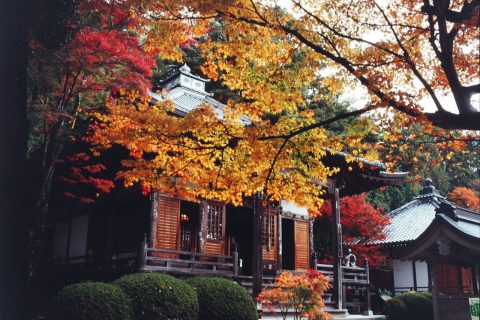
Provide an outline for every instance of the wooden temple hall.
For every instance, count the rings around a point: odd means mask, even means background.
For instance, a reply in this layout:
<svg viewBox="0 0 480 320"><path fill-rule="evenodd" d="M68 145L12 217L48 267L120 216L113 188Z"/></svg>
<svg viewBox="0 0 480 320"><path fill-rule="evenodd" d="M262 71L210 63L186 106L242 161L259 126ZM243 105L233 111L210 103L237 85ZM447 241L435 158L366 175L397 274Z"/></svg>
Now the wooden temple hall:
<svg viewBox="0 0 480 320"><path fill-rule="evenodd" d="M331 153L326 157L325 162L345 169L343 173L331 178L325 186L333 203L335 222L333 229L335 260L333 265L317 265L313 247L313 219L309 217L306 209L286 201L274 204L262 205L263 201L258 196L245 200L244 206L237 207L224 203L212 201L203 201L195 203L158 193L152 194L151 222L148 239L142 245L139 256L139 269L143 271L159 271L186 275L209 274L236 278L241 282L253 286L253 294L257 295L261 290L262 286L272 281L274 276L283 270L305 271L310 268L314 268L333 277L334 286L332 299L329 304L341 310L350 305L343 294L347 285L360 286L364 289L369 285L368 268L340 266L343 255L342 246L341 215L339 210L341 197L364 192L387 185L399 185L402 181L405 173L387 173L383 164L359 159L356 164L347 164L345 154ZM352 171L346 170L346 166L354 166Z"/></svg>
<svg viewBox="0 0 480 320"><path fill-rule="evenodd" d="M386 166L379 162L360 159L347 164L347 154L329 151L323 160L325 165L340 168L340 173L330 178L325 185L318 186L329 190L326 196L332 198L335 221L332 232L335 256L333 265L319 265L314 256L313 221L308 215L307 210L287 201L265 205L259 196L245 199L244 206L236 207L227 203L211 201L190 202L180 198L154 192L150 197L128 202L120 195L116 197L113 207L106 203L98 210L83 211L60 221L55 228L53 245L54 256L62 261L58 270L73 270L88 269L90 273L115 269L124 272L165 272L181 276L206 274L233 278L247 287L255 296L283 270L305 271L309 268L315 268L324 273L332 276L333 288L326 302L328 307L346 312L347 307L366 312L370 311L368 265L361 267L347 267L341 265L343 255L341 217L339 206L342 197L364 192L388 185L400 185L407 173L389 173ZM169 91L167 98L174 104L179 115L185 114L203 103L208 103L221 113L225 107L204 90L207 80L191 74L188 66L184 66L162 83ZM152 92L152 99L163 99ZM357 299L351 298L356 291Z"/></svg>
<svg viewBox="0 0 480 320"><path fill-rule="evenodd" d="M185 274L212 274L239 277L241 283L252 284L252 292L255 297L261 290L264 283L269 281L282 270L304 271L313 267L333 276L334 284L332 300L328 302L338 309L344 309L348 304L345 294L346 288L342 283L361 286L364 291L368 286L368 269L350 270L342 269L341 263L343 255L339 202L341 197L360 193L388 185L399 185L407 173L388 173L385 165L377 161L371 162L360 158L353 164L347 164L347 154L330 151L323 161L328 166L341 168L341 173L328 180L326 187L328 196L332 198L336 222L333 227L335 260L334 266L317 265L313 246L313 221L308 215L306 208L300 208L292 202L283 201L265 206L259 196L244 200L244 207L235 207L229 204L211 201L203 201L195 203L157 193L152 196L151 225L148 239L141 250L139 269L146 271L162 271ZM209 80L191 74L188 66L184 65L178 71L167 78L161 86L170 90L167 97L175 106L175 112L180 116L189 112L204 102L209 104L222 114L224 105L213 99L211 94L205 91L205 85ZM163 98L153 93L152 98L157 101ZM370 310L369 301L364 303L364 309Z"/></svg>

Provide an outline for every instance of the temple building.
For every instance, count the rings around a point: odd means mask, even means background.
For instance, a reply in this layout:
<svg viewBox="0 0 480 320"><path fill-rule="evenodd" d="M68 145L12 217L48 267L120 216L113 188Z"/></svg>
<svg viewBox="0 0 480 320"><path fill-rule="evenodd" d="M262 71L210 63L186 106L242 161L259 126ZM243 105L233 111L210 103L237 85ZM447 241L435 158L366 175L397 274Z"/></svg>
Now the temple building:
<svg viewBox="0 0 480 320"><path fill-rule="evenodd" d="M435 319L470 319L469 299L476 299L478 305L480 261L480 212L457 206L439 194L432 184L432 180L427 179L419 196L412 201L389 213L392 220L390 225L386 229L387 238L380 242L386 253L391 259L392 268L388 277L383 274L383 279L376 278L374 283L377 288L389 289L395 294L413 290L418 291L432 291Z"/></svg>
<svg viewBox="0 0 480 320"><path fill-rule="evenodd" d="M179 197L154 192L148 197L135 196L133 191L118 191L111 199L62 217L55 227L53 244L57 270L63 273L75 270L88 270L90 279L92 274L108 271L111 276L123 273L140 271L157 272L166 272L183 277L204 274L224 276L235 279L246 286L255 295L282 270L293 270L301 272L313 267L332 275L334 284L331 300L327 301L328 307L346 313L347 307L361 304L364 311L370 311L369 301L352 302L343 294L348 286L360 286L364 293L369 291L368 267L342 267L341 214L338 209L341 197L364 192L388 185L400 185L407 173L390 173L384 163L357 158L355 162L347 162L347 154L329 151L323 160L326 166L339 167L341 171L329 179L326 184L319 183L319 188L326 188L328 197L333 201L335 223L333 227L335 260L333 265L318 266L313 256L313 222L305 208L297 206L293 201L282 201L265 205L259 197L245 198L242 207L216 201L189 202ZM225 106L204 89L209 80L192 74L190 68L185 65L161 83L168 91L164 96L151 92L153 102L167 99L175 105L175 115L182 116L204 103L211 105L219 117L222 117ZM248 119L243 120L248 126Z"/></svg>

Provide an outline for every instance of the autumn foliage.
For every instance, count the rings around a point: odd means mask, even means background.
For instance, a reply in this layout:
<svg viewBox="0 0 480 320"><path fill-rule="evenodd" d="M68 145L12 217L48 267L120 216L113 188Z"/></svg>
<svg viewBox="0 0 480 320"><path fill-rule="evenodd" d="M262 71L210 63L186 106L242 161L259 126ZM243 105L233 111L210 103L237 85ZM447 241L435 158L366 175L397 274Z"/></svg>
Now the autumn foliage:
<svg viewBox="0 0 480 320"><path fill-rule="evenodd" d="M463 187L458 187L448 194L448 198L457 205L463 207L476 211L480 211L480 195L475 191L469 188Z"/></svg>
<svg viewBox="0 0 480 320"><path fill-rule="evenodd" d="M390 130L381 142L366 144L364 139L369 133L378 134L374 125L365 126L368 130L353 130L343 137L330 137L325 128L330 123L350 117L358 117L373 110L382 109L376 117L383 117L385 125L381 128L403 128L418 122L422 123L427 134L436 135L434 127L463 128L459 120L465 121L465 128L476 127L469 121L476 116L469 99L478 87L469 85L476 77L478 54L470 45L478 31L471 23L475 18L472 6L453 1L448 12L463 9L466 13L454 29L451 25L452 40L445 36L446 20L436 19L436 14L421 2L394 1L381 5L374 1L290 1L290 11L255 1L233 1L205 1L201 3L177 1L144 1L140 7L136 1L121 2L125 6L130 5L129 14L134 29L145 42L143 48L171 61L180 62L184 47L195 47L201 57L203 75L217 81L238 95L240 99L227 101L223 120L209 106L203 106L182 118L171 116L172 106L164 100L152 107L149 97L136 90L120 89L118 95L106 99L106 110L89 114L97 120L92 127L91 141L100 151L115 144L123 146L130 151L131 159L124 161L125 170L119 173L127 186L140 182L145 190L159 190L193 200L199 198L214 199L240 204L244 197L260 191L273 200L288 199L317 212L321 204L322 191L312 181L324 181L339 170L321 165L327 147L335 151L347 151L354 156L374 157L376 149L391 145L403 148L401 130ZM312 97L304 94L313 90L311 85L324 69L333 71L321 79L330 94L339 94L356 81L372 93L364 108L327 118L319 117L310 106L322 98L322 94ZM455 107L461 112L458 117L447 111L438 96L451 91L455 95ZM455 149L462 148L472 136L452 135L445 138L454 141ZM422 104L425 100L431 101L439 111L433 114L424 111ZM454 55L455 74L442 61ZM221 37L212 37L210 32L215 24L221 26ZM385 110L394 110L401 115L393 119ZM373 40L367 36L373 34L382 34ZM454 53L447 50L455 42ZM392 164L396 157L391 154Z"/></svg>
<svg viewBox="0 0 480 320"><path fill-rule="evenodd" d="M382 215L381 211L374 208L371 204L366 201L366 193L352 196L345 197L340 200L340 212L343 235L344 248L351 248L353 253L357 256L357 263L363 261L366 257L372 266L376 266L385 262L385 258L380 251L378 246L371 244L376 241L384 240L386 236L384 232L385 227L389 224L390 220L388 216ZM331 201L326 201L320 210L321 216L316 219L327 221L331 223L332 212ZM327 262L331 262L327 253ZM329 252L328 248L324 249ZM317 236L321 237L321 233Z"/></svg>
<svg viewBox="0 0 480 320"><path fill-rule="evenodd" d="M322 320L332 319L330 315L322 310L325 307L322 295L330 286L328 278L324 276L315 270L309 270L307 273L295 275L285 270L276 278L273 289L266 289L260 293L257 299L268 312L274 314L276 307L279 311L284 320L289 312L293 312L295 320L304 318Z"/></svg>

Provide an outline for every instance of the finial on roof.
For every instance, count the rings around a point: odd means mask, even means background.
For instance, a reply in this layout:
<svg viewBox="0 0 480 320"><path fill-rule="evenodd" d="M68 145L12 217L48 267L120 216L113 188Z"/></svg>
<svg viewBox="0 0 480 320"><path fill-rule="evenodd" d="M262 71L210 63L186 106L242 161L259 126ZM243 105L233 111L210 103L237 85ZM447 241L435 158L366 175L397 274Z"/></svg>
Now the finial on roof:
<svg viewBox="0 0 480 320"><path fill-rule="evenodd" d="M453 204L446 201L442 202L441 202L436 210L435 209L436 214L444 214L455 220L457 220L456 209L454 205Z"/></svg>
<svg viewBox="0 0 480 320"><path fill-rule="evenodd" d="M180 69L180 71L184 72L189 73L191 72L191 68L185 63Z"/></svg>
<svg viewBox="0 0 480 320"><path fill-rule="evenodd" d="M432 184L432 179L430 178L426 178L423 184L423 188L420 193L421 194L423 195L432 193L436 193L435 187Z"/></svg>

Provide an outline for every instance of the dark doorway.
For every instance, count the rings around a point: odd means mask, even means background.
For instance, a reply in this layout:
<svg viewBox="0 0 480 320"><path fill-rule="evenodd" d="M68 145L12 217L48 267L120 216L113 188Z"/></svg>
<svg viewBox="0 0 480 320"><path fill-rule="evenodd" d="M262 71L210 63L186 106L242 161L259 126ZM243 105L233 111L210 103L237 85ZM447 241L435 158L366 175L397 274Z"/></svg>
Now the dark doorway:
<svg viewBox="0 0 480 320"><path fill-rule="evenodd" d="M241 267L240 271L242 275L251 275L252 271L251 265L252 261L252 233L253 213L252 209L241 207L235 207L228 204L227 209L226 233L227 241L232 247L235 242L238 249L238 255L241 260Z"/></svg>
<svg viewBox="0 0 480 320"><path fill-rule="evenodd" d="M191 252L195 251L197 244L197 235L199 228L199 205L196 203L184 201L181 201L180 210L180 226L179 249L182 251L186 251Z"/></svg>
<svg viewBox="0 0 480 320"><path fill-rule="evenodd" d="M282 218L282 269L289 270L295 270L295 253L294 230L294 220Z"/></svg>

